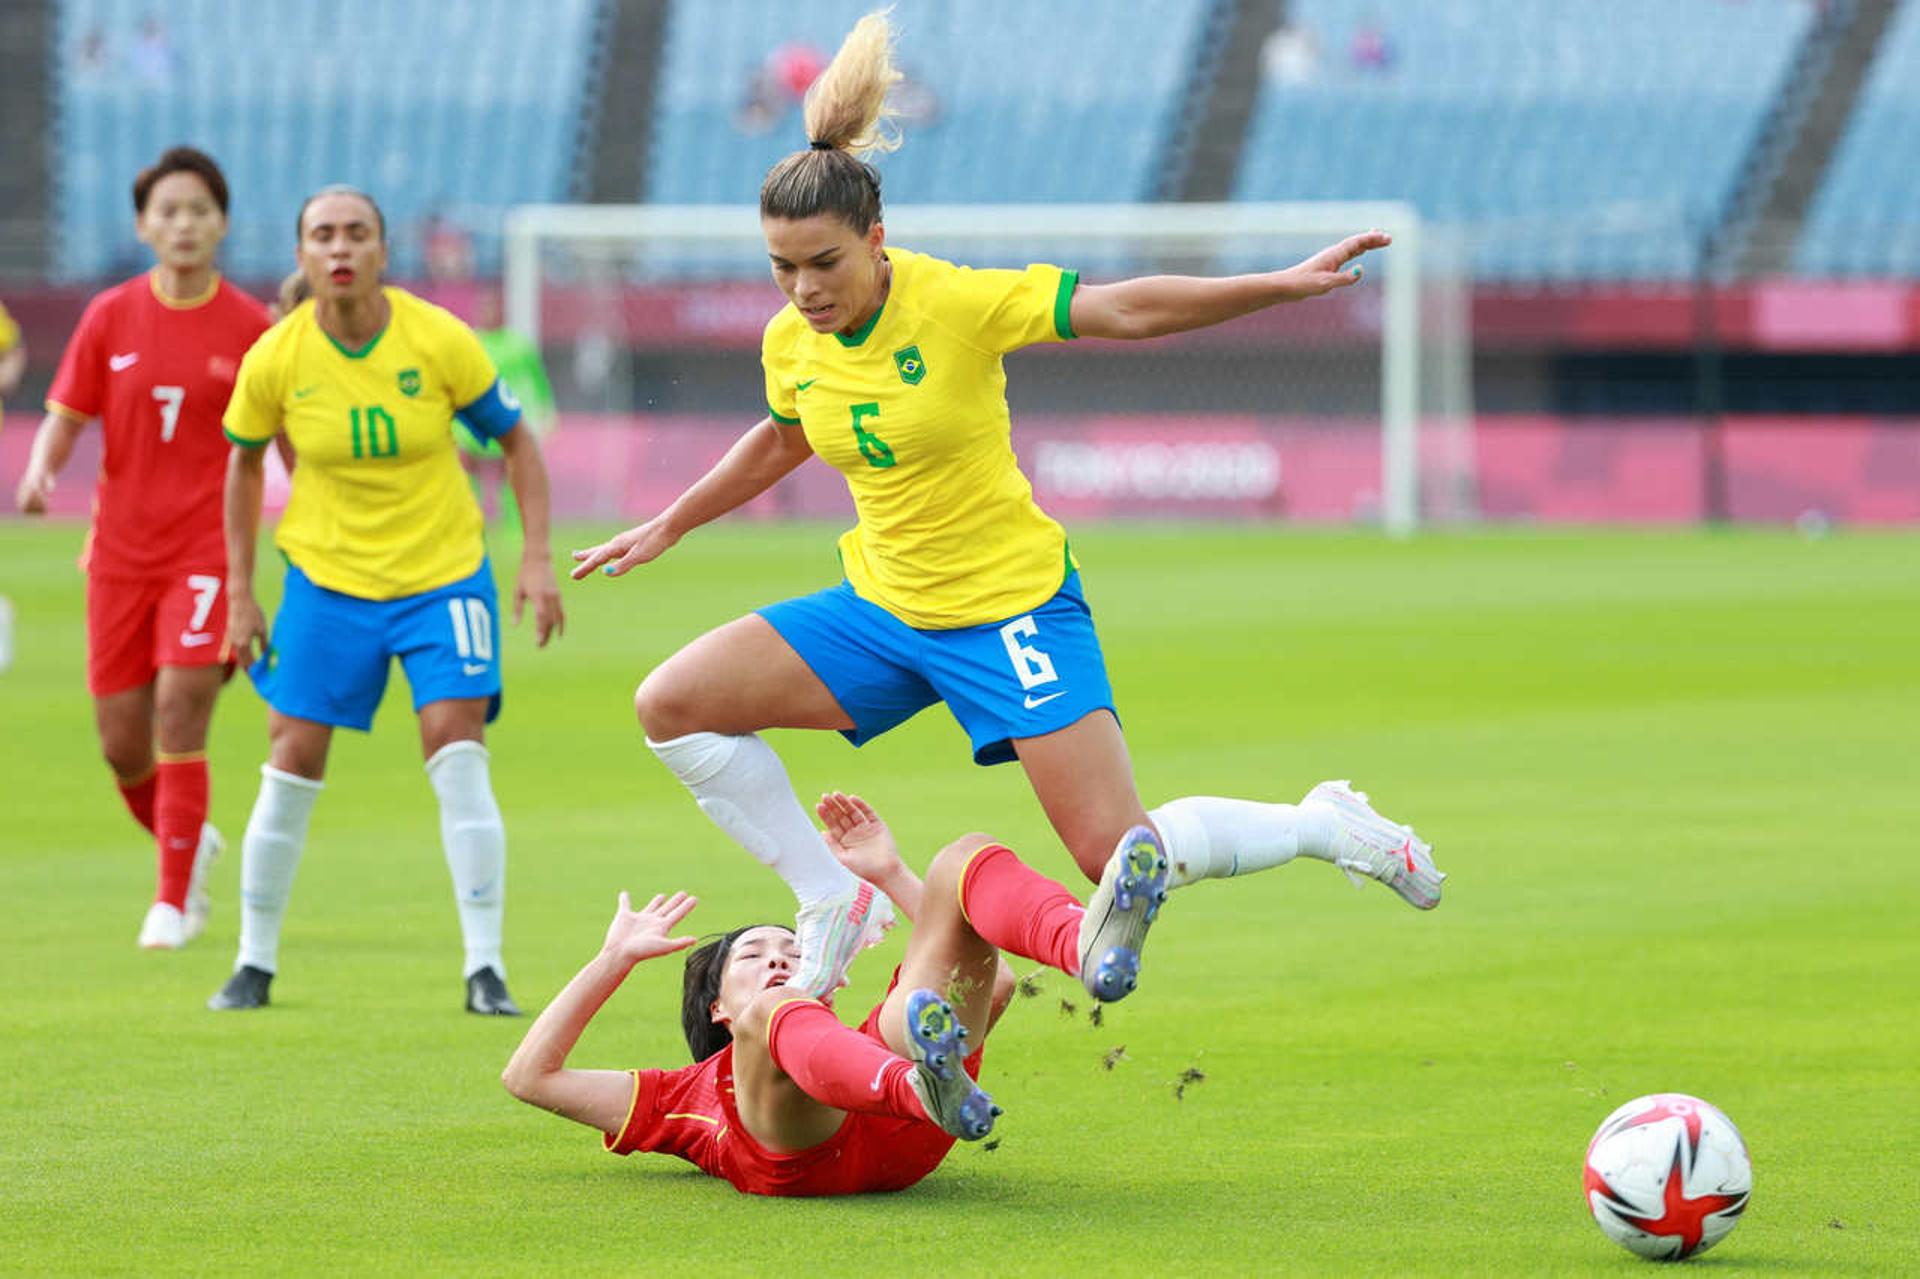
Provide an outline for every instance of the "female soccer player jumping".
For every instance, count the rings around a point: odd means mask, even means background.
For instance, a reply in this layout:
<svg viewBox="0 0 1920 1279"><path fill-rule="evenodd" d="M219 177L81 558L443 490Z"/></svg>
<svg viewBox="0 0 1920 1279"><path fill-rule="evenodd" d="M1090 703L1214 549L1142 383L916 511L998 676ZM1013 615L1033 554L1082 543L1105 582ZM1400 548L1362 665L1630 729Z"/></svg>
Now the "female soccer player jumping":
<svg viewBox="0 0 1920 1279"><path fill-rule="evenodd" d="M64 353L16 500L20 512L39 515L86 422L101 419L104 451L86 552L88 679L102 751L132 816L154 837L158 856L157 889L138 936L144 949L177 949L201 933L208 917L207 868L222 846L218 833L208 824L209 782L205 753L210 718L228 668L219 644L227 569L219 503L226 448L219 430L243 355L270 323L265 308L221 278L213 262L227 229L228 189L218 164L199 150L176 146L139 174L132 187L138 235L154 251L155 269L93 298Z"/></svg>
<svg viewBox="0 0 1920 1279"><path fill-rule="evenodd" d="M968 732L978 764L1019 760L1054 828L1083 872L1097 878L1122 832L1152 820L1173 864L1173 884L1245 873L1305 855L1384 882L1417 908L1436 906L1443 877L1412 830L1382 818L1343 781L1317 785L1298 806L1206 797L1176 799L1146 814L1139 799L1088 605L1063 529L1039 509L1012 452L1002 355L1025 345L1083 337L1142 339L1211 325L1280 303L1309 299L1359 281L1358 257L1390 242L1379 231L1352 236L1285 271L1214 279L1160 276L1083 286L1071 269L973 270L885 244L878 172L856 157L898 144L882 131L886 93L896 80L886 18L862 18L808 95L804 115L811 146L776 163L761 188L760 213L774 278L790 302L766 327L762 356L769 413L708 473L655 518L575 555L575 579L599 569L615 577L659 556L691 530L742 505L816 454L846 476L860 521L838 544L846 580L834 588L767 607L697 638L646 677L635 704L649 744L720 827L783 877L798 897L804 968L795 985L814 994L833 990L856 949L878 940L887 909L827 856L760 729L838 729L858 746L941 700Z"/></svg>
<svg viewBox="0 0 1920 1279"><path fill-rule="evenodd" d="M209 1005L220 1010L263 1007L275 972L281 923L335 727L369 729L395 656L407 674L455 891L465 949L466 1006L471 1012L516 1015L501 960L506 835L491 786L484 730L501 704L496 591L481 534L482 518L458 459L451 429L456 416L477 434L500 441L523 515L524 551L514 594L514 619L532 602L540 646L564 624L548 543L548 487L538 444L520 425L521 411L469 328L446 312L380 280L386 264L385 222L370 196L348 188L329 188L308 199L297 219L298 259L313 293L248 352L225 424L233 444L225 489L229 583L227 641L269 703L270 756L243 843L241 932L237 968ZM252 587L263 482L262 446L284 431L297 456L289 502L275 539L289 566L271 641Z"/></svg>
<svg viewBox="0 0 1920 1279"><path fill-rule="evenodd" d="M903 865L888 830L864 800L833 792L817 806L830 850L851 874L884 888L914 927L891 988L856 1031L794 984L801 958L794 934L776 924L735 929L688 955L683 980L682 1027L695 1064L673 1070L580 1070L564 1064L587 1024L638 962L693 946L693 937L671 935L697 903L684 893L656 897L637 913L624 893L602 949L540 1015L506 1068L502 1082L516 1097L601 1131L615 1154L648 1151L676 1155L745 1192L789 1197L903 1190L935 1169L956 1140L985 1137L1000 1109L976 1086L983 1042L1012 995L1014 976L998 957L1001 948L1067 972L1133 973L1168 872L1144 827L1114 855L1114 878L1137 887L1126 902L1096 919L1070 893L982 834L965 836L935 855L924 883Z"/></svg>

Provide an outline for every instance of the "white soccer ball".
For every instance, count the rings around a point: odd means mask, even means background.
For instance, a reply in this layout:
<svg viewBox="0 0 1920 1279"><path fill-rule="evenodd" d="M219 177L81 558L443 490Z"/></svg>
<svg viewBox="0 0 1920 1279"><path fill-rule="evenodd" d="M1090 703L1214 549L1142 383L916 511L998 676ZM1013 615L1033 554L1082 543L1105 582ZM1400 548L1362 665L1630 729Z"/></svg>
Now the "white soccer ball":
<svg viewBox="0 0 1920 1279"><path fill-rule="evenodd" d="M1680 1260L1705 1251L1731 1232L1747 1206L1752 1186L1751 1163L1742 1138L1728 1117L1709 1103L1685 1094L1667 1093L1641 1097L1622 1105L1606 1118L1589 1144L1583 1183L1589 1208L1603 1234L1634 1253L1651 1259Z"/></svg>

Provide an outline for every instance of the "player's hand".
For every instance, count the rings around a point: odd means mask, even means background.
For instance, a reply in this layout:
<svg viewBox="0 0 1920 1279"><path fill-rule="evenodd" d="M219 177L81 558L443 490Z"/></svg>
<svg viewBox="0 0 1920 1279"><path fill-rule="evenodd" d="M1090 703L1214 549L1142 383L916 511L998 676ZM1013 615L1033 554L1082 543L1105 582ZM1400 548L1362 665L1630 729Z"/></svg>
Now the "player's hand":
<svg viewBox="0 0 1920 1279"><path fill-rule="evenodd" d="M639 911L633 910L628 892L619 893L616 913L608 928L603 953L633 963L682 950L697 943L694 936L672 936L673 931L698 904L696 898L684 892L676 892L670 896L656 895Z"/></svg>
<svg viewBox="0 0 1920 1279"><path fill-rule="evenodd" d="M679 535L668 530L663 517L658 517L621 533L600 545L571 552L575 565L570 574L573 580L582 580L602 565L607 576L619 577L634 567L652 561L678 542Z"/></svg>
<svg viewBox="0 0 1920 1279"><path fill-rule="evenodd" d="M875 885L883 885L902 864L896 843L888 827L868 803L859 797L841 792L824 793L815 809L824 829L824 837L829 849L840 863L862 880Z"/></svg>
<svg viewBox="0 0 1920 1279"><path fill-rule="evenodd" d="M48 508L48 499L56 484L55 477L52 472L42 467L32 466L22 477L16 489L16 505L19 512L25 515L44 515Z"/></svg>
<svg viewBox="0 0 1920 1279"><path fill-rule="evenodd" d="M1345 238L1295 265L1288 273L1297 296L1301 298L1319 296L1357 283L1362 279L1363 269L1356 261L1367 252L1391 245L1391 236L1377 229Z"/></svg>
<svg viewBox="0 0 1920 1279"><path fill-rule="evenodd" d="M235 592L230 583L228 589L228 611L226 635L221 655L243 667L251 666L267 649L268 630L264 614L249 592Z"/></svg>
<svg viewBox="0 0 1920 1279"><path fill-rule="evenodd" d="M554 571L547 554L524 553L513 595L513 620L516 625L520 624L526 603L532 602L534 608L537 646L544 647L550 639L564 633L564 611Z"/></svg>

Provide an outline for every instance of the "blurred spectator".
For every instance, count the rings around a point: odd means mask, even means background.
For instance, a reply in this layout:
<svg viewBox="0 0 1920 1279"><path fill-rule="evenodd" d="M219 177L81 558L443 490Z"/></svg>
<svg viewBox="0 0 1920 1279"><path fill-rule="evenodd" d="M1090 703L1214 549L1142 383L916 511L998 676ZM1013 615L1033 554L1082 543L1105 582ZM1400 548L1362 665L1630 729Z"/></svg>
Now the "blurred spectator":
<svg viewBox="0 0 1920 1279"><path fill-rule="evenodd" d="M474 271L474 249L471 235L455 221L435 210L427 213L421 232L426 274L430 280L437 282L459 282L471 279Z"/></svg>
<svg viewBox="0 0 1920 1279"><path fill-rule="evenodd" d="M96 24L84 34L76 50L75 57L76 73L89 80L103 79L110 69L111 53L104 30Z"/></svg>
<svg viewBox="0 0 1920 1279"><path fill-rule="evenodd" d="M139 37L128 51L127 59L129 68L137 82L146 87L170 88L175 78L177 56L166 30L157 16L149 16L143 21Z"/></svg>
<svg viewBox="0 0 1920 1279"><path fill-rule="evenodd" d="M0 303L0 416L4 415L4 400L17 390L26 366L27 352L20 330L4 305Z"/></svg>
<svg viewBox="0 0 1920 1279"><path fill-rule="evenodd" d="M1278 28L1269 36L1262 50L1263 71L1266 79L1281 86L1297 86L1311 83L1317 76L1319 55L1318 43L1311 29L1303 25L1289 23Z"/></svg>
<svg viewBox="0 0 1920 1279"><path fill-rule="evenodd" d="M826 54L807 42L792 41L775 48L760 65L749 73L743 99L735 114L735 126L746 134L759 134L771 131L789 111L803 100L807 90L828 64Z"/></svg>
<svg viewBox="0 0 1920 1279"><path fill-rule="evenodd" d="M1355 31L1350 46L1349 55L1352 68L1362 73L1383 74L1391 70L1396 57L1391 40L1377 16L1368 14Z"/></svg>

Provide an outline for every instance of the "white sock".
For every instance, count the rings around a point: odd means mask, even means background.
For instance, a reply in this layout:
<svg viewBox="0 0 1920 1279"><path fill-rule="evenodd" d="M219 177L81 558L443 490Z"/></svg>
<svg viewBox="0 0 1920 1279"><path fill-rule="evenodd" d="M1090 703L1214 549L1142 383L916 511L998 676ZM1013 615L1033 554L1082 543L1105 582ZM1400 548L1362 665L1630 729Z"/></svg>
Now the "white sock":
<svg viewBox="0 0 1920 1279"><path fill-rule="evenodd" d="M464 975L469 976L487 966L505 977L502 949L506 847L503 819L490 785L489 753L481 742L463 739L442 747L424 765L439 800L443 845L453 884L465 950Z"/></svg>
<svg viewBox="0 0 1920 1279"><path fill-rule="evenodd" d="M1301 805L1260 803L1235 799L1197 796L1172 800L1148 814L1163 838L1170 864L1170 888L1209 878L1222 878L1251 873L1284 864L1299 854L1329 861L1336 828L1333 807L1321 801Z"/></svg>
<svg viewBox="0 0 1920 1279"><path fill-rule="evenodd" d="M647 741L648 746L691 791L704 814L757 859L774 869L792 890L801 907L853 889L859 881L835 859L798 800L778 755L756 734L734 736L701 731L664 742Z"/></svg>
<svg viewBox="0 0 1920 1279"><path fill-rule="evenodd" d="M240 939L237 966L244 965L276 973L280 930L292 884L302 852L312 809L324 783L262 765L262 783L243 837L241 880L242 901Z"/></svg>

